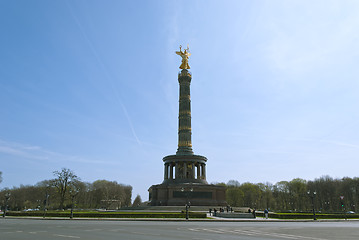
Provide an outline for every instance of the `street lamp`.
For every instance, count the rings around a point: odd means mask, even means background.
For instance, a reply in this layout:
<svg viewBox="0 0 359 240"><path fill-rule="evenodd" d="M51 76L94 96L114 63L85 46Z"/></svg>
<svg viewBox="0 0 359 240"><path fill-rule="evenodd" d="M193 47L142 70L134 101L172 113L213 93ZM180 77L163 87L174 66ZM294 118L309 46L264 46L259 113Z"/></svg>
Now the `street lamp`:
<svg viewBox="0 0 359 240"><path fill-rule="evenodd" d="M47 217L46 216L46 212L47 210L46 206L48 205L48 199L50 195L46 192L45 196L44 205L44 213L43 218Z"/></svg>
<svg viewBox="0 0 359 240"><path fill-rule="evenodd" d="M68 191L70 192L71 200L71 210L70 219L74 218L73 217L74 200L75 197L78 193L79 192L78 189L74 188L72 188Z"/></svg>
<svg viewBox="0 0 359 240"><path fill-rule="evenodd" d="M347 220L346 211L345 205L344 202L344 196L340 196L340 200L342 208L343 211L345 216L345 220Z"/></svg>
<svg viewBox="0 0 359 240"><path fill-rule="evenodd" d="M188 192L187 190L186 193L185 190L185 188L181 188L182 193L183 192L185 192L185 193L186 195L186 206L185 204L186 210L186 220L190 219L189 218L189 214L190 200L189 202L190 193L194 192L193 191L193 188L190 188Z"/></svg>
<svg viewBox="0 0 359 240"><path fill-rule="evenodd" d="M7 192L6 194L5 192L5 205L3 217L7 216L6 215L8 205L8 201L10 198L11 193Z"/></svg>
<svg viewBox="0 0 359 240"><path fill-rule="evenodd" d="M313 213L313 220L317 220L316 217L314 203L314 199L316 195L316 191L315 191L311 193L310 189L308 192L307 192L312 201L312 205L313 211L312 209Z"/></svg>

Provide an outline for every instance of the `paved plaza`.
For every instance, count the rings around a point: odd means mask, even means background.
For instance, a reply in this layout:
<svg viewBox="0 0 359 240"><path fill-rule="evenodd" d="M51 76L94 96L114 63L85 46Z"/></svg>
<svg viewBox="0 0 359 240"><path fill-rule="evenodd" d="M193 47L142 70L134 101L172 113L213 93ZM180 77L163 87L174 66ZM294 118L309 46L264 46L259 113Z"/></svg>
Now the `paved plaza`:
<svg viewBox="0 0 359 240"><path fill-rule="evenodd" d="M22 239L39 240L57 239L61 240L72 239L80 239L93 240L104 239L143 240L154 239L158 240L165 239L210 240L225 239L236 239L247 240L266 239L329 240L348 240L353 239L357 240L359 236L359 221L303 222L273 222L269 221L265 222L256 221L240 222L184 221L129 221L107 220L51 220L29 219L0 219L0 240Z"/></svg>

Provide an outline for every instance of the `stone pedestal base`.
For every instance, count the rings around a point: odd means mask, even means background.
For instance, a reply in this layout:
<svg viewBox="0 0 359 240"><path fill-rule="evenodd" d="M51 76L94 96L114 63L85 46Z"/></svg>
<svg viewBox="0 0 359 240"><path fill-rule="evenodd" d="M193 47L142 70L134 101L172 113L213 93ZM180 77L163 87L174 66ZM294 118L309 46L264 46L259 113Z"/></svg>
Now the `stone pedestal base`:
<svg viewBox="0 0 359 240"><path fill-rule="evenodd" d="M223 186L212 185L208 184L190 183L185 183L181 184L175 183L177 184L163 184L153 185L149 188L150 202L152 206L183 206L189 203L193 206L227 206L225 195L226 188Z"/></svg>

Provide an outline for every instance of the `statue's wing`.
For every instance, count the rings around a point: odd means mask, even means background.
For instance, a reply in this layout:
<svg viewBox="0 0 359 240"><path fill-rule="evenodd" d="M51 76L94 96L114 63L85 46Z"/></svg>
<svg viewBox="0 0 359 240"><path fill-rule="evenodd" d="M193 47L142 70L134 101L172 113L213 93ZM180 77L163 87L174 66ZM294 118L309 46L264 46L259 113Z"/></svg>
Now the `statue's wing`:
<svg viewBox="0 0 359 240"><path fill-rule="evenodd" d="M181 56L182 54L182 52L178 51L176 51L176 55L177 54Z"/></svg>
<svg viewBox="0 0 359 240"><path fill-rule="evenodd" d="M188 57L191 56L191 53L188 53Z"/></svg>

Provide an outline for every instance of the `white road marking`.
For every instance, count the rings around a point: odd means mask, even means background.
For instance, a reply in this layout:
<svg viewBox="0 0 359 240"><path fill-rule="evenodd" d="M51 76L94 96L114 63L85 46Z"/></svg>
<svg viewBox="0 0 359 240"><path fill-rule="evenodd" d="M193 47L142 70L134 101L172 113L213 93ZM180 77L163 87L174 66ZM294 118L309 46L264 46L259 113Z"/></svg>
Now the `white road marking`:
<svg viewBox="0 0 359 240"><path fill-rule="evenodd" d="M277 233L269 233L260 231L252 230L248 232L252 232L253 234L260 235L269 236L285 238L290 239L301 239L301 236L290 235Z"/></svg>
<svg viewBox="0 0 359 240"><path fill-rule="evenodd" d="M254 233L248 230L233 230L233 232L246 235L250 236L255 235L259 235L256 233Z"/></svg>
<svg viewBox="0 0 359 240"><path fill-rule="evenodd" d="M157 236L161 236L161 234L150 233L142 232L131 232L129 233L135 234L144 235Z"/></svg>
<svg viewBox="0 0 359 240"><path fill-rule="evenodd" d="M293 239L301 239L318 240L326 240L324 239L312 237L310 237L295 235L288 234L274 233L269 233L253 230L251 231L260 234L273 236L286 238Z"/></svg>
<svg viewBox="0 0 359 240"><path fill-rule="evenodd" d="M193 231L199 232L200 231L218 233L218 234L225 233L232 233L242 235L252 236L255 235L259 236L260 235L265 236L269 236L279 238L291 239L302 240L327 240L320 238L310 237L295 235L288 234L276 233L263 232L258 230L240 230L220 229L216 229L198 228L188 228L188 230Z"/></svg>
<svg viewBox="0 0 359 240"><path fill-rule="evenodd" d="M202 231L199 229L195 229L189 228L190 231Z"/></svg>
<svg viewBox="0 0 359 240"><path fill-rule="evenodd" d="M202 230L216 233L222 233L226 232L226 230L216 229L202 229Z"/></svg>
<svg viewBox="0 0 359 240"><path fill-rule="evenodd" d="M83 230L86 231L100 231L104 229L85 229L87 230Z"/></svg>
<svg viewBox="0 0 359 240"><path fill-rule="evenodd" d="M75 236L65 235L53 234L53 236L61 237L70 238L79 238L81 237Z"/></svg>
<svg viewBox="0 0 359 240"><path fill-rule="evenodd" d="M136 232L132 232L130 233L134 234L147 235L146 233Z"/></svg>
<svg viewBox="0 0 359 240"><path fill-rule="evenodd" d="M111 229L110 231L114 232L123 231L125 230L123 229Z"/></svg>

